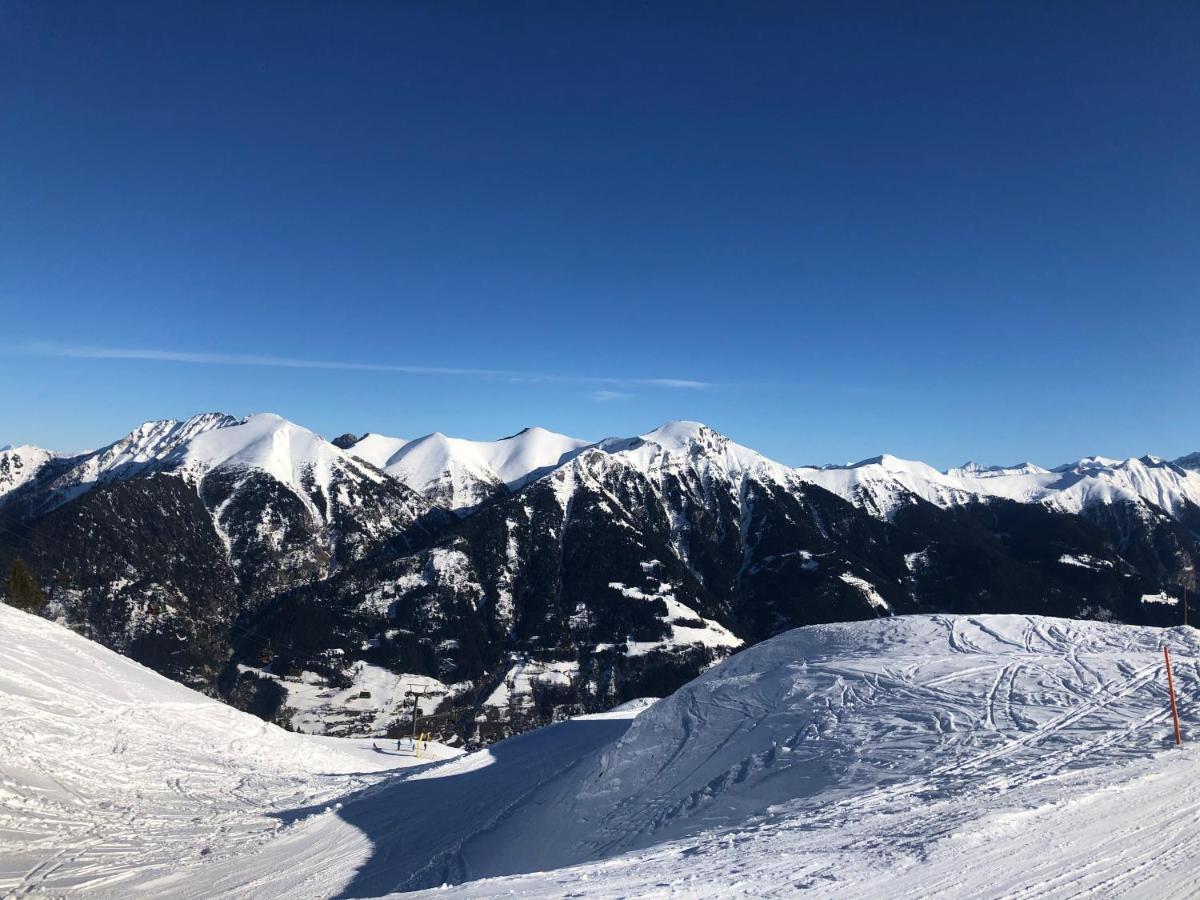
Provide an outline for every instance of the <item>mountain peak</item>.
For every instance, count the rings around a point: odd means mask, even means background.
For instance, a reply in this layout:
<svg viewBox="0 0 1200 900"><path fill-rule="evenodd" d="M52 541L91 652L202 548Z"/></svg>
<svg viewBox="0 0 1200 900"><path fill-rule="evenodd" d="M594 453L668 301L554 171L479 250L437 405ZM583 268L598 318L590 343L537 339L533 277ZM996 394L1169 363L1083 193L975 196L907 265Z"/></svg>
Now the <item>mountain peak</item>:
<svg viewBox="0 0 1200 900"><path fill-rule="evenodd" d="M1174 464L1179 467L1185 469L1200 471L1200 452L1196 452L1174 459Z"/></svg>
<svg viewBox="0 0 1200 900"><path fill-rule="evenodd" d="M450 437L438 431L410 441L371 434L366 435L349 450L352 454L378 467L419 493L450 509L463 511L474 507L498 491L515 490L563 462L592 443L533 426L492 442Z"/></svg>
<svg viewBox="0 0 1200 900"><path fill-rule="evenodd" d="M986 478L1013 475L1049 474L1049 471L1029 461L1025 461L1008 466L998 465L984 465L971 460L960 466L947 470L944 474L953 477Z"/></svg>
<svg viewBox="0 0 1200 900"><path fill-rule="evenodd" d="M54 458L57 454L42 448L30 445L22 445L14 446L10 444L0 449L0 497L14 490L33 478L45 463Z"/></svg>
<svg viewBox="0 0 1200 900"><path fill-rule="evenodd" d="M856 469L874 466L893 473L906 473L916 471L924 472L934 470L927 464L919 461L909 460L886 453L865 459L844 468L851 468Z"/></svg>
<svg viewBox="0 0 1200 900"><path fill-rule="evenodd" d="M669 451L682 449L691 444L713 436L722 437L701 422L682 420L673 420L667 422L655 429L640 436L642 440L658 444L665 450Z"/></svg>

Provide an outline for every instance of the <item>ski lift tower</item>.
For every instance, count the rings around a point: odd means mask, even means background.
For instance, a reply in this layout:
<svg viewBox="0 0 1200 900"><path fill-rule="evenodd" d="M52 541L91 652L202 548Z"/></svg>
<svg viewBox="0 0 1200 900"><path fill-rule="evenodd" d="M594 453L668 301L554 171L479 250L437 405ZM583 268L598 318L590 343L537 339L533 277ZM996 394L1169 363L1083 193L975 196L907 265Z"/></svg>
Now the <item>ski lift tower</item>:
<svg viewBox="0 0 1200 900"><path fill-rule="evenodd" d="M407 684L404 696L406 700L411 699L412 705L412 724L411 739L415 748L416 744L419 709L419 701L424 696L428 689L428 685L420 685L421 690L419 692L412 690L418 685Z"/></svg>
<svg viewBox="0 0 1200 900"><path fill-rule="evenodd" d="M1193 572L1193 565L1188 565L1182 570L1185 573L1183 583L1183 596L1182 600L1183 610L1183 625L1188 627L1188 587L1187 578Z"/></svg>

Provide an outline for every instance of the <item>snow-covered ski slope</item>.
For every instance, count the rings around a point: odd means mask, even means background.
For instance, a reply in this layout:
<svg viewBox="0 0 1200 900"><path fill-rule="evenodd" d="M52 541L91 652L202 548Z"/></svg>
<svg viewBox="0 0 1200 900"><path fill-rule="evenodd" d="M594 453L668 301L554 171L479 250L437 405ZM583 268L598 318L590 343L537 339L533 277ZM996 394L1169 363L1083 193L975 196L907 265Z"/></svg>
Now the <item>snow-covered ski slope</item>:
<svg viewBox="0 0 1200 900"><path fill-rule="evenodd" d="M189 881L191 894L204 894L201 865L238 858L286 835L296 810L332 802L383 778L387 770L422 763L409 752L373 751L370 739L351 740L291 734L187 688L59 626L0 604L0 847L0 896L55 896L87 891L115 897L160 876L173 875ZM427 749L425 759L452 756L458 751L436 746ZM324 884L306 889L310 896L323 893Z"/></svg>
<svg viewBox="0 0 1200 900"><path fill-rule="evenodd" d="M1200 890L1192 858L1200 850L1198 754L1173 748L1161 646L1171 646L1187 738L1193 730L1192 700L1200 689L1200 636L1189 629L1156 629L1021 616L907 617L797 629L745 650L653 706L567 721L434 765L397 773L371 771L400 758L361 757L276 730L208 701L52 624L0 607L0 710L9 726L0 736L0 891L57 894L88 887L98 896L369 896L453 884L436 895L499 896L787 896L806 890L818 896L1186 896Z"/></svg>

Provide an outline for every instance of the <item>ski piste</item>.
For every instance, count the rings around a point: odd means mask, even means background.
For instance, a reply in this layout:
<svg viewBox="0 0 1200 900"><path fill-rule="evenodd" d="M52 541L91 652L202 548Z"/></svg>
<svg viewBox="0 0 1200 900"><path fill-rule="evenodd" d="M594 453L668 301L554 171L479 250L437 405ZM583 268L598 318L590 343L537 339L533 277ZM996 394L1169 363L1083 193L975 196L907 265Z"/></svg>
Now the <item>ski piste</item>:
<svg viewBox="0 0 1200 900"><path fill-rule="evenodd" d="M1027 616L909 616L796 629L742 651L669 696L538 729L470 754L429 744L434 763L369 741L292 734L192 691L43 619L0 605L0 709L8 726L0 735L0 888L13 895L298 897L377 896L426 888L438 896L735 896L844 895L935 896L1179 896L1196 890L1194 819L1200 809L1193 747L1200 639L1191 628L1158 629ZM1174 748L1163 646L1170 647L1186 743Z"/></svg>

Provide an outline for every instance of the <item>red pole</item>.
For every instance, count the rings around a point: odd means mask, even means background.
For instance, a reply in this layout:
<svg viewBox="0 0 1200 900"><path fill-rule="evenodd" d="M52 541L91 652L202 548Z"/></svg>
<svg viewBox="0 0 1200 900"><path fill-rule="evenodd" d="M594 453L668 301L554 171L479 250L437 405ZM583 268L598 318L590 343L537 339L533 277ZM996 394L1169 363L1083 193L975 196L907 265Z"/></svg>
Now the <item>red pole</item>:
<svg viewBox="0 0 1200 900"><path fill-rule="evenodd" d="M1168 648L1164 646L1164 657L1169 690L1174 727L1175 745L1179 746L1182 742L1180 724L1173 681L1170 657Z"/></svg>

